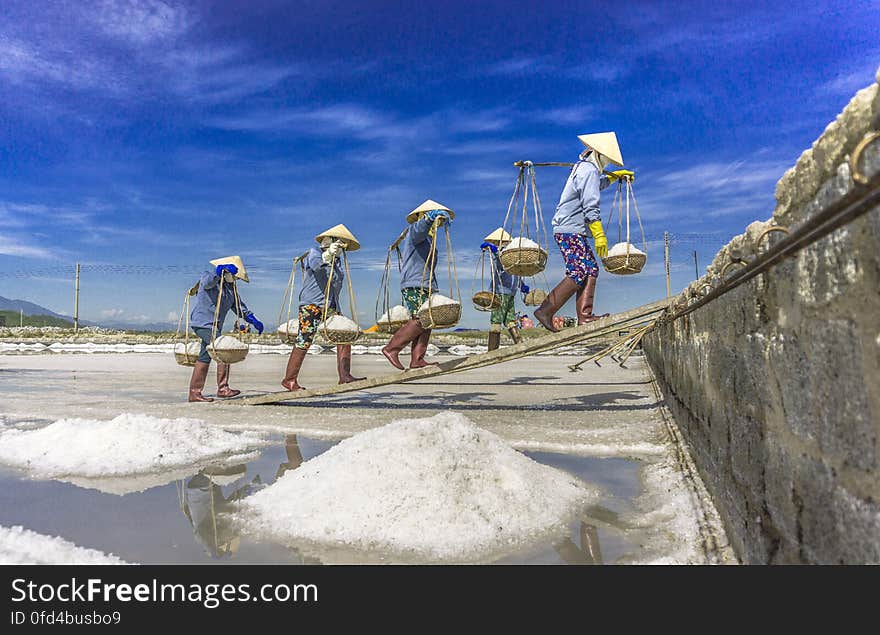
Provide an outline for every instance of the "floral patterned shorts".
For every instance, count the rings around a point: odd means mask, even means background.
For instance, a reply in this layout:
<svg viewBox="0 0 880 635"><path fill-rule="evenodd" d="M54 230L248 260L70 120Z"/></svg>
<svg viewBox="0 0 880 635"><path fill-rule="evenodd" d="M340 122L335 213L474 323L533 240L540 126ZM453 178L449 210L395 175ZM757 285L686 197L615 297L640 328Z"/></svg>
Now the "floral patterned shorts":
<svg viewBox="0 0 880 635"><path fill-rule="evenodd" d="M409 310L411 317L415 317L422 304L428 300L428 294L427 290L417 287L402 288L402 298L404 305Z"/></svg>
<svg viewBox="0 0 880 635"><path fill-rule="evenodd" d="M316 304L307 304L299 307L299 327L295 347L302 349L308 349L312 344L319 325L322 320L323 312L323 307ZM328 308L328 316L336 314L336 309Z"/></svg>
<svg viewBox="0 0 880 635"><path fill-rule="evenodd" d="M499 308L491 310L490 325L499 325L509 327L516 325L516 316L514 295L510 294L500 294L501 304Z"/></svg>
<svg viewBox="0 0 880 635"><path fill-rule="evenodd" d="M584 286L588 277L598 278L599 272L599 267L595 257L586 237L582 234L564 233L555 233L554 237L559 247L565 261L566 275L572 279L579 286Z"/></svg>

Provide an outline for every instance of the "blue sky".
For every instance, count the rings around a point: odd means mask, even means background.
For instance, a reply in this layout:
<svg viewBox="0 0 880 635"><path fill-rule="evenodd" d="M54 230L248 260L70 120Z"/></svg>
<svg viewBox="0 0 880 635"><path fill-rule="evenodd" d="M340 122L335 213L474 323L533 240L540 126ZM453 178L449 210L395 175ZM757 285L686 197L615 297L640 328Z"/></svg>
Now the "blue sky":
<svg viewBox="0 0 880 635"><path fill-rule="evenodd" d="M457 211L453 232L463 295L468 296L481 237L501 223L516 176L513 160L571 161L581 149L575 135L615 129L628 167L635 169L638 200L649 239L649 265L640 277L601 276L597 309L617 310L664 296L661 232L672 231L673 286L678 290L693 278L692 250L698 250L702 268L728 238L773 212L775 182L860 88L871 84L880 59L880 3L862 1L765 3L725 2L445 2L439 3L102 0L81 3L5 0L0 7L0 270L0 294L34 301L60 312L72 313L71 263L83 262L81 314L84 319L153 322L174 318L183 292L208 259L237 252L253 272L242 294L260 317L274 324L291 257L309 247L316 233L339 222L347 224L365 247L351 257L359 307L366 323L372 312L386 247L404 226L404 213L431 197ZM548 223L567 171L544 167L538 181ZM554 246L548 276L553 285L561 275L560 257ZM155 273L109 265L156 265ZM464 322L478 326L486 316L470 312Z"/></svg>

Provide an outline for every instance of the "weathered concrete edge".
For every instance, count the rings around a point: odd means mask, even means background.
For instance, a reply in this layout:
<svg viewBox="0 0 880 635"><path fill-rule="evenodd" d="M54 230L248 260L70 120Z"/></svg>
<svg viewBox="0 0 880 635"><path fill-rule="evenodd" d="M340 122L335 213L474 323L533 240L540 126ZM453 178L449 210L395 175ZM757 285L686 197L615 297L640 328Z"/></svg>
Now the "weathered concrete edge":
<svg viewBox="0 0 880 635"><path fill-rule="evenodd" d="M880 479L877 471L880 428L880 354L880 302L880 263L880 210L876 209L849 227L840 229L784 265L672 325L664 325L645 339L646 355L667 403L694 452L700 470L714 497L739 555L747 562L880 562ZM704 276L674 300L682 304L709 282L716 283L733 250L747 257L755 253L755 238L769 226L780 224L795 227L851 190L849 154L868 131L880 129L880 99L877 84L860 91L813 145L777 184L777 207L771 220L754 223L720 251ZM733 322L726 342L716 342L712 321ZM734 393L747 384L758 404L737 404ZM866 152L863 169L880 171L880 151ZM691 396L708 381L718 404ZM679 365L694 364L696 372L681 371L663 357L675 354ZM730 417L723 411L738 406L744 411L742 418ZM804 390L821 393L822 404ZM810 402L810 407L801 407L796 401ZM714 368L714 378L702 377Z"/></svg>

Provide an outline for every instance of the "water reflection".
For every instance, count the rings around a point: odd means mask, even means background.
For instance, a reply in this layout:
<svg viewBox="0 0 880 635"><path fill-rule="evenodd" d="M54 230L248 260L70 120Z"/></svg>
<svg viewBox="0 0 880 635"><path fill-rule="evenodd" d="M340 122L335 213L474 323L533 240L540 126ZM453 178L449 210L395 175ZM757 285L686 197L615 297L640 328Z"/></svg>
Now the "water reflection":
<svg viewBox="0 0 880 635"><path fill-rule="evenodd" d="M178 494L180 508L191 524L195 538L210 556L217 559L231 556L239 551L241 543L241 537L230 521L228 515L223 513L231 511L233 503L255 491L262 484L259 475L247 483L238 483L246 476L246 465L241 464L229 466L209 466L190 478L179 483ZM233 485L233 490L229 496L225 496L222 489L223 485Z"/></svg>
<svg viewBox="0 0 880 635"><path fill-rule="evenodd" d="M593 525L582 520L579 529L580 546L574 543L570 537L555 545L554 549L560 557L566 564L577 565L594 565L603 564L602 556L597 528Z"/></svg>
<svg viewBox="0 0 880 635"><path fill-rule="evenodd" d="M189 478L178 483L178 497L180 509L191 524L195 538L209 556L216 559L232 558L241 548L241 536L231 518L231 513L236 511L234 504L264 486L259 474L247 482L242 482L247 473L247 466L243 464L208 466ZM296 434L285 435L284 444L287 461L279 464L275 474L275 481L288 471L298 468L304 460ZM222 492L225 485L233 488L228 496ZM294 551L294 558L302 562L304 556Z"/></svg>

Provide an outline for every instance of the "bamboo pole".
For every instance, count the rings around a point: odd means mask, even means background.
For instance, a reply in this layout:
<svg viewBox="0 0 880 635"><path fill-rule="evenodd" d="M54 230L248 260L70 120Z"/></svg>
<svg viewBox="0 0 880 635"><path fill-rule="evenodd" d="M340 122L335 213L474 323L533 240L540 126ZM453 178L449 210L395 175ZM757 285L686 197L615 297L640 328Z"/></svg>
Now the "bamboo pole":
<svg viewBox="0 0 880 635"><path fill-rule="evenodd" d="M664 231L665 255L665 262L666 284L667 298L671 297L670 261L669 260L669 240L668 231Z"/></svg>
<svg viewBox="0 0 880 635"><path fill-rule="evenodd" d="M570 328L489 352L447 361L435 366L379 376L345 384L292 392L279 392L214 402L241 405L262 405L322 396L327 396L424 379L500 363L529 356L596 337L608 335L633 322L644 322L646 317L661 312L669 306L669 300L661 300L576 327Z"/></svg>
<svg viewBox="0 0 880 635"><path fill-rule="evenodd" d="M79 302L80 280L80 263L76 263L75 288L75 296L74 319L74 332L77 333L79 325Z"/></svg>

